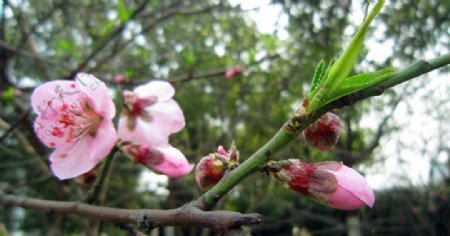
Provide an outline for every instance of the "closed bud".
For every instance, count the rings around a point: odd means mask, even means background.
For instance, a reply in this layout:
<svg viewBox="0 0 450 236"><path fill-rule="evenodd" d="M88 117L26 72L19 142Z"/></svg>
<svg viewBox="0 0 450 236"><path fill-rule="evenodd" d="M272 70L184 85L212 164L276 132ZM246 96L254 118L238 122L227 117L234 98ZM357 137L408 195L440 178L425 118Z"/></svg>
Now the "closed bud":
<svg viewBox="0 0 450 236"><path fill-rule="evenodd" d="M354 170L338 162L306 163L295 160L289 160L284 164L275 168L269 168L270 173L286 184L288 188L301 193L310 198L320 203L337 209L346 210L353 210L366 205L372 207L375 200L373 192L364 177Z"/></svg>
<svg viewBox="0 0 450 236"><path fill-rule="evenodd" d="M340 136L340 133L343 127L339 117L331 112L327 112L321 117L316 121L310 125L304 130L303 134L306 141L309 145L322 151L327 151L333 148L337 142Z"/></svg>
<svg viewBox="0 0 450 236"><path fill-rule="evenodd" d="M243 69L239 66L237 66L230 69L227 69L225 73L225 76L227 80L230 80L241 75L243 71Z"/></svg>
<svg viewBox="0 0 450 236"><path fill-rule="evenodd" d="M217 153L211 154L202 158L196 167L195 173L195 177L197 185L203 190L209 189L219 182L224 175L227 170L236 166L239 153L233 143L229 151L225 151L222 146L219 146Z"/></svg>
<svg viewBox="0 0 450 236"><path fill-rule="evenodd" d="M125 76L121 74L118 74L114 76L114 82L118 85L124 84L126 81L127 80Z"/></svg>

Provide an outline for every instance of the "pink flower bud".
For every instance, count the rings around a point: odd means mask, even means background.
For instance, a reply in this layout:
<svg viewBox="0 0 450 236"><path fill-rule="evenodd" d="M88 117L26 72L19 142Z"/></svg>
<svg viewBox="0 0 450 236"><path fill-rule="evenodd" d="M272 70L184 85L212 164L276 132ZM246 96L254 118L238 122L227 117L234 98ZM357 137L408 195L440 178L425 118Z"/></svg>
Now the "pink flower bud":
<svg viewBox="0 0 450 236"><path fill-rule="evenodd" d="M237 67L234 67L230 69L226 70L225 76L227 80L230 80L242 74L243 70L240 66L235 66Z"/></svg>
<svg viewBox="0 0 450 236"><path fill-rule="evenodd" d="M283 165L280 170L272 171L272 174L285 183L291 189L295 191L300 192L306 196L322 204L335 208L345 210L353 210L361 207L365 205L372 207L374 203L375 198L372 190L366 181L364 177L354 170L346 166L341 163L329 161L330 162L314 163L315 164L301 162L297 160L289 160L287 164Z"/></svg>
<svg viewBox="0 0 450 236"><path fill-rule="evenodd" d="M114 81L117 85L120 85L126 82L126 80L127 80L125 76L121 74L117 74L116 76L115 74Z"/></svg>
<svg viewBox="0 0 450 236"><path fill-rule="evenodd" d="M332 149L337 142L339 138L341 130L343 126L338 116L330 112L327 112L321 117L316 121L307 127L304 131L304 137L307 143L312 146L322 151L326 151Z"/></svg>
<svg viewBox="0 0 450 236"><path fill-rule="evenodd" d="M196 177L195 177L197 185L203 190L208 189L212 187L219 182L227 170L227 169L237 165L237 159L239 155L233 143L232 146L228 152L224 150L222 146L219 146L217 153L206 156L202 158L196 167L195 173Z"/></svg>
<svg viewBox="0 0 450 236"><path fill-rule="evenodd" d="M150 147L146 145L132 144L127 144L122 147L126 156L140 164L149 168L158 174L162 174L167 176L171 178L179 178L184 176L188 174L193 169L193 165L189 164L187 160L183 154L177 149L169 145L161 145L154 147Z"/></svg>

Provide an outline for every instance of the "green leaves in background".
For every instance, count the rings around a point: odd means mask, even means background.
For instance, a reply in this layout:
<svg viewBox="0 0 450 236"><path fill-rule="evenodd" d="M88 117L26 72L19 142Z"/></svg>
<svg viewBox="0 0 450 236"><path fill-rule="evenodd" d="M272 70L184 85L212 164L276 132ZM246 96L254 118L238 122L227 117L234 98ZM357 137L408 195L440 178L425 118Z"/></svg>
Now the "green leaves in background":
<svg viewBox="0 0 450 236"><path fill-rule="evenodd" d="M118 0L117 6L118 14L120 21L121 24L125 23L129 18L130 17L130 13L126 8L123 0Z"/></svg>

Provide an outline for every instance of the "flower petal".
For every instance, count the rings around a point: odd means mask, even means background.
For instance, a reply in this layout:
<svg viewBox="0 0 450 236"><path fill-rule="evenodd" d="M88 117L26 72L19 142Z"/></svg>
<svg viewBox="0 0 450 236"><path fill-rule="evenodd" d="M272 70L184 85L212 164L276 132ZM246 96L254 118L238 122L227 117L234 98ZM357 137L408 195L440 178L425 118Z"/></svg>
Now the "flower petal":
<svg viewBox="0 0 450 236"><path fill-rule="evenodd" d="M353 169L343 165L341 166L343 167L336 171L328 171L334 174L338 181L338 191L330 195L330 200L341 207L335 207L341 209L350 210L355 209L365 205L372 207L374 204L375 199L373 191L368 184L364 177Z"/></svg>
<svg viewBox="0 0 450 236"><path fill-rule="evenodd" d="M128 127L128 123L127 120L131 118L124 116L122 116L119 121L118 134L119 138L125 141L129 141L142 144L143 145L147 145L151 147L164 144L168 144L168 137L170 134L168 131L164 130L159 126L158 126L153 122L149 123L142 120L138 118L135 120L136 124L134 130L130 130Z"/></svg>
<svg viewBox="0 0 450 236"><path fill-rule="evenodd" d="M53 148L57 148L64 149L74 144L68 141L69 137L69 133L70 131L68 127L65 127L57 120L58 116L53 116L50 118L41 115L36 118L34 125L34 130L39 139L47 146Z"/></svg>
<svg viewBox="0 0 450 236"><path fill-rule="evenodd" d="M82 93L77 86L75 82L71 81L59 80L48 82L39 86L34 90L30 100L34 111L38 114L46 118L50 118L57 115L57 110L61 108L64 104L70 107L74 104L77 105L82 95Z"/></svg>
<svg viewBox="0 0 450 236"><path fill-rule="evenodd" d="M164 81L160 81L158 80L156 81L152 81L144 85L139 86L133 91L141 98L143 98L149 96L157 96L158 98L158 102L162 102L166 101L170 99L174 96L175 92L174 88L173 87L170 83Z"/></svg>
<svg viewBox="0 0 450 236"><path fill-rule="evenodd" d="M118 139L118 136L115 129L113 122L109 120L104 120L100 125L98 129L94 139L91 145L95 147L96 147L93 154L91 157L92 159L93 157L93 161L99 161L109 154L114 146Z"/></svg>
<svg viewBox="0 0 450 236"><path fill-rule="evenodd" d="M101 159L92 158L96 152L97 147L92 145L94 137L88 135L85 136L76 143L66 149L58 149L53 152L50 156L51 166L52 171L58 178L62 180L76 177L81 175L89 171L95 167Z"/></svg>
<svg viewBox="0 0 450 236"><path fill-rule="evenodd" d="M169 145L160 146L154 148L161 152L164 156L164 161L160 164L154 165L152 169L169 177L174 178L179 178L184 176L191 172L194 166L193 164L189 164L185 156L177 149Z"/></svg>
<svg viewBox="0 0 450 236"><path fill-rule="evenodd" d="M97 113L109 119L113 118L115 114L115 107L109 95L108 89L105 84L105 83L98 79L92 75L83 73L79 73L76 77L76 81L78 86L83 93L89 98L90 104Z"/></svg>
<svg viewBox="0 0 450 236"><path fill-rule="evenodd" d="M172 99L163 102L159 102L147 108L146 111L148 111L152 117L152 122L150 123L161 128L159 129L165 130L170 133L174 133L178 132L185 127L185 119L182 111L177 102Z"/></svg>

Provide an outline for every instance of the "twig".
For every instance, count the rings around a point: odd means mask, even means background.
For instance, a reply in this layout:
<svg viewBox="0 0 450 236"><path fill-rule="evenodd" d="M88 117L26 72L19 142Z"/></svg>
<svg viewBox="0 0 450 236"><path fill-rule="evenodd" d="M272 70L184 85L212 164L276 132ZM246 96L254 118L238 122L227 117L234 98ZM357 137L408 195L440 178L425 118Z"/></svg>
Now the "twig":
<svg viewBox="0 0 450 236"><path fill-rule="evenodd" d="M227 211L203 211L199 209L191 203L175 209L167 210L157 210L149 209L139 210L121 209L91 205L79 202L70 202L43 200L22 197L14 195L5 194L0 196L0 201L3 206L16 206L44 211L50 211L60 213L75 214L96 219L105 220L117 224L133 224L138 225L141 230L145 232L150 232L154 227L165 226L194 227L203 227L221 231L239 228L243 225L259 224L263 221L259 214L244 214Z"/></svg>
<svg viewBox="0 0 450 236"><path fill-rule="evenodd" d="M16 122L11 125L10 126L0 138L0 144L4 141L9 134L13 131L26 119L29 114L31 110L32 109L28 109L23 113L22 113L16 121Z"/></svg>
<svg viewBox="0 0 450 236"><path fill-rule="evenodd" d="M114 147L110 154L107 156L106 160L103 165L102 168L99 178L98 177L95 183L94 183L92 187L83 198L82 201L83 202L89 203L93 203L97 201L100 193L101 191L112 162L119 153L117 147Z"/></svg>
<svg viewBox="0 0 450 236"><path fill-rule="evenodd" d="M412 79L435 69L442 67L450 63L450 53L444 55L428 61L421 60L413 64L406 68L399 71L380 83L368 88L356 92L343 97L331 103L326 105L315 112L307 116L302 116L296 115L283 125L281 129L262 147L258 150L239 166L227 175L216 185L211 189L202 195L198 201L204 210L211 209L224 195L245 178L263 167L266 162L272 158L274 154L289 143L305 128L314 121L319 118L325 113L330 110L345 107L367 98L380 95L387 89L404 82Z"/></svg>
<svg viewBox="0 0 450 236"><path fill-rule="evenodd" d="M134 42L137 36L142 34L150 30L158 24L172 17L179 15L190 15L203 13L211 10L220 5L209 6L204 8L196 9L198 8L190 9L182 9L176 8L167 10L160 14L160 16L155 18L151 20L147 24L143 26L141 31L132 35L130 39L126 40L123 44L119 45L118 47L111 51L111 53L102 58L98 60L95 67L85 70L88 72L94 70L116 56L127 47L130 43Z"/></svg>
<svg viewBox="0 0 450 236"><path fill-rule="evenodd" d="M103 49L116 37L122 33L128 23L139 15L145 8L149 1L145 0L143 0L141 4L133 11L128 19L124 22L120 24L118 28L117 28L106 37L102 39L92 51L78 66L74 71L72 71L68 77L70 79L74 78L77 73L85 68L88 63Z"/></svg>

